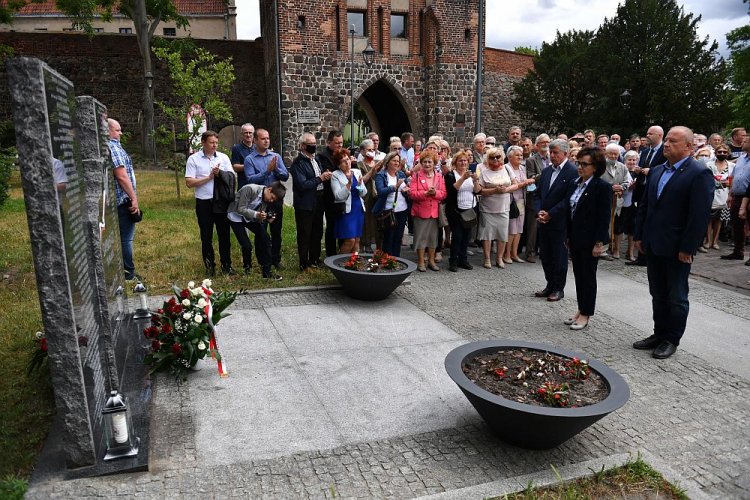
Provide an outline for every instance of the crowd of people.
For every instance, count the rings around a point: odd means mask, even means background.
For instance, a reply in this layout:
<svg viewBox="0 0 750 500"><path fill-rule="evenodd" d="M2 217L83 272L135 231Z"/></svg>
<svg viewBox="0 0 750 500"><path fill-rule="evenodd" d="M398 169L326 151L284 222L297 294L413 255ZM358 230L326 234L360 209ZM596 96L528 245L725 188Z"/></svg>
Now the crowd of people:
<svg viewBox="0 0 750 500"><path fill-rule="evenodd" d="M645 136L633 135L627 140L586 130L574 136L539 134L533 139L524 136L520 127L510 127L505 144L479 132L470 148L453 146L440 134L421 140L409 132L389 139L387 147L381 148L379 135L372 133L357 147L344 149L342 133L333 130L326 138L326 146L320 151L314 134L305 133L299 138L297 154L288 169L279 155L271 150L269 132L246 124L241 127L243 139L228 156L218 151L218 134L209 130L202 135L202 149L187 159L185 184L195 190L196 210L202 245L202 259L210 276L216 269L212 240L215 227L218 236L221 271L232 275L230 227L241 246L244 272L252 272L254 250L264 278L280 281L284 183L291 177L300 271L309 273L322 266L322 246L326 255L381 250L397 258L408 241L404 235L408 228L419 272L440 272L444 252L449 252L448 271L473 270L469 257L481 251L483 268L505 268L507 264L541 261L547 286L534 295L552 302L563 299L569 260L573 265L578 307L564 323L576 331L586 327L595 309L598 260L620 259L623 235L627 236L626 265L646 265L654 307L655 335L633 347L654 349L654 357L667 358L677 349L687 316L687 278L694 254L720 249L719 242L728 229L735 248L721 259L744 259L750 167L750 137L743 128L734 129L726 142L720 134L700 135L684 127L673 127L667 135L659 125L650 126ZM247 231L254 233L254 246Z"/></svg>

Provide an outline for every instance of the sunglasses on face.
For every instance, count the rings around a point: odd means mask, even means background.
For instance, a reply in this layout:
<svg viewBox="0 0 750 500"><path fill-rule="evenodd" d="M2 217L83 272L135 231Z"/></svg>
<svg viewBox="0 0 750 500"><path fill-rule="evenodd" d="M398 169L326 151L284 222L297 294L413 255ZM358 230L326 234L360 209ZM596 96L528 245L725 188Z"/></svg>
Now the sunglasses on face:
<svg viewBox="0 0 750 500"><path fill-rule="evenodd" d="M489 157L489 160L493 161L498 160L502 157L498 155L497 156L493 156Z"/></svg>
<svg viewBox="0 0 750 500"><path fill-rule="evenodd" d="M576 165L581 167L584 168L591 166L595 166L594 165L593 163L586 162L580 161L582 162L576 162Z"/></svg>

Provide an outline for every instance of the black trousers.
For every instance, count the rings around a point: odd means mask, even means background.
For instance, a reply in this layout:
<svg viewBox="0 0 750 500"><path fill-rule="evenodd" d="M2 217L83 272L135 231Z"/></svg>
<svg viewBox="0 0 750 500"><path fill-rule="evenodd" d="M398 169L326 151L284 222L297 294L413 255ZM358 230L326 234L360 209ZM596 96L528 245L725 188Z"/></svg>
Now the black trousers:
<svg viewBox="0 0 750 500"><path fill-rule="evenodd" d="M270 224L266 224L270 230L270 255L271 263L276 266L280 265L281 261L282 233L283 217L284 213L283 206L283 201L279 201L268 208L271 210L275 211L275 219Z"/></svg>
<svg viewBox="0 0 750 500"><path fill-rule="evenodd" d="M299 258L300 268L304 270L314 264L319 264L321 253L321 244L323 236L323 223L324 211L323 192L321 191L317 194L313 210L304 210L295 208L295 216L297 235L297 246Z"/></svg>
<svg viewBox="0 0 750 500"><path fill-rule="evenodd" d="M334 228L336 215L333 214L333 203L325 205L325 247L326 255L329 256L337 255L338 251L337 240L334 235Z"/></svg>
<svg viewBox="0 0 750 500"><path fill-rule="evenodd" d="M571 249L570 252L573 268L577 296L578 308L582 315L591 316L594 314L597 291L597 284L596 275L599 259L592 256L591 249L587 250L579 249Z"/></svg>
<svg viewBox="0 0 750 500"><path fill-rule="evenodd" d="M450 220L451 236L451 242L449 262L451 265L464 264L468 263L468 256L467 252L472 228L465 228L460 221L460 217Z"/></svg>
<svg viewBox="0 0 750 500"><path fill-rule="evenodd" d="M540 223L538 233L539 241L540 255L547 285L553 291L563 291L566 283L568 264L568 253L565 247L566 231L562 230L550 230L544 227Z"/></svg>
<svg viewBox="0 0 750 500"><path fill-rule="evenodd" d="M262 270L264 276L270 274L271 270L271 241L266 228L267 224L255 221L249 222L230 222L231 227L242 249L244 267L247 269L251 266L252 254L252 245L248 235L246 229L252 231L255 237L255 246L257 258Z"/></svg>
<svg viewBox="0 0 750 500"><path fill-rule="evenodd" d="M215 268L215 256L212 243L214 227L215 225L218 238L220 259L222 269L226 270L231 267L231 255L230 222L225 213L214 214L213 209L213 201L196 199L196 214L200 231L202 250L202 258L205 266L209 269Z"/></svg>

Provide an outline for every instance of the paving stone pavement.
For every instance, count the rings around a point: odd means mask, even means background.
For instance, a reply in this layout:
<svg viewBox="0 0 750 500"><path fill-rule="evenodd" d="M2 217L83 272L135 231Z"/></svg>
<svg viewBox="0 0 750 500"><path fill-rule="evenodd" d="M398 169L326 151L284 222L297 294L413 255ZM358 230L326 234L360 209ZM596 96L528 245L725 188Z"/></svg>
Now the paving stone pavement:
<svg viewBox="0 0 750 500"><path fill-rule="evenodd" d="M541 282L541 267L537 263L538 279L530 279L517 263L505 270L480 268L478 257L474 257L475 271L414 273L411 285L400 288L395 295L410 302L469 341L499 337L548 343L585 353L610 365L626 379L631 389L630 403L559 447L548 451L522 450L497 441L483 424L460 427L291 455L268 460L204 467L196 460L190 382L179 384L167 375L160 375L155 388L150 472L34 485L26 498L213 498L236 497L271 499L308 498L415 498L516 477L594 459L642 451L666 463L683 481L682 486L711 499L750 499L750 381L683 350L667 361L653 361L648 352L634 351L629 344L650 332L637 331L617 319L598 312L589 328L577 333L564 328L560 321L576 308L572 298L553 304L530 296ZM348 300L340 291L320 290L239 297L233 308L242 309L332 303ZM750 319L750 297L691 278L691 300L744 319ZM611 279L628 279L644 285L643 293L647 294L644 269L627 267L618 261L601 265ZM750 326L736 335L750 336Z"/></svg>

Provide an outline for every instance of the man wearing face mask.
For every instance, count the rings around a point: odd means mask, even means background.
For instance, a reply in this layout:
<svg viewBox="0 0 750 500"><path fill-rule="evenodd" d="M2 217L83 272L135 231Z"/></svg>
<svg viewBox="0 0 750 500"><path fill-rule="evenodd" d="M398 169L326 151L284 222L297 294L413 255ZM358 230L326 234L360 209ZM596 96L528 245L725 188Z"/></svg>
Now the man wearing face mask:
<svg viewBox="0 0 750 500"><path fill-rule="evenodd" d="M534 204L536 193L536 185L532 184L527 187L527 197L525 203L526 210L524 221L524 232L526 240L526 257L527 262L535 263L537 251L537 224L536 215L534 211ZM526 161L526 171L527 179L534 179L538 182L539 177L544 169L549 166L551 162L549 152L550 137L546 134L540 134L536 139L535 144L538 151L531 155Z"/></svg>
<svg viewBox="0 0 750 500"><path fill-rule="evenodd" d="M322 169L315 158L316 148L316 139L311 133L305 133L300 137L299 146L299 153L292 163L290 171L293 179L293 202L297 232L297 245L300 269L308 274L314 272L314 268L320 265L321 245L323 234L324 196L323 183L331 178L332 173Z"/></svg>

